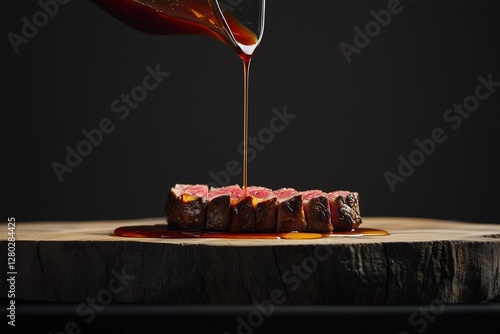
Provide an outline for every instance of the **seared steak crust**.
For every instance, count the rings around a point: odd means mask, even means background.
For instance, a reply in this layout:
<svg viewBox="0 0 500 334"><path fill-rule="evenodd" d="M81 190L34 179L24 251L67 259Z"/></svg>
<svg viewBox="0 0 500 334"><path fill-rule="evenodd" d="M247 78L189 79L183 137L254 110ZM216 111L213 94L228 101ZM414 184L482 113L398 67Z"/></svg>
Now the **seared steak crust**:
<svg viewBox="0 0 500 334"><path fill-rule="evenodd" d="M306 231L307 223L305 217L302 198L302 194L294 189L292 188L284 188L274 191L277 196L278 201L277 204L277 213L276 232Z"/></svg>
<svg viewBox="0 0 500 334"><path fill-rule="evenodd" d="M165 209L167 216L166 218L169 228L176 229L188 229L201 230L205 228L206 218L208 187L204 185L176 185L169 193L167 202Z"/></svg>
<svg viewBox="0 0 500 334"><path fill-rule="evenodd" d="M220 195L210 199L208 202L207 206L206 229L212 231L229 231L231 224L231 206L230 208L231 199L230 195Z"/></svg>
<svg viewBox="0 0 500 334"><path fill-rule="evenodd" d="M245 196L231 204L232 209L231 214L231 232L253 232L255 228L255 212L252 205L252 198L249 196Z"/></svg>
<svg viewBox="0 0 500 334"><path fill-rule="evenodd" d="M303 193L304 207L305 218L307 222L307 230L313 232L329 232L333 231L333 226L331 220L331 214L329 202L328 198L326 194L320 190L311 190Z"/></svg>
<svg viewBox="0 0 500 334"><path fill-rule="evenodd" d="M252 196L252 204L254 208L255 214L255 232L274 232L276 229L276 220L277 214L276 210L277 204L277 196L271 191L273 190L263 187L252 186L247 189L249 195Z"/></svg>
<svg viewBox="0 0 500 334"><path fill-rule="evenodd" d="M359 227L362 222L359 206L359 195L357 192L339 191L328 194L329 198L333 227L335 231L352 231Z"/></svg>

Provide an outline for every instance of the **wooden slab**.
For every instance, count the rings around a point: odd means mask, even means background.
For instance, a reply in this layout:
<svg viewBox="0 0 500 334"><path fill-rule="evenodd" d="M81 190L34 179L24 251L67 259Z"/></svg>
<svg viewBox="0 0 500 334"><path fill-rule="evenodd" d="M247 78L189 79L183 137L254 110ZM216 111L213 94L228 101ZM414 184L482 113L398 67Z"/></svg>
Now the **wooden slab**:
<svg viewBox="0 0 500 334"><path fill-rule="evenodd" d="M414 218L365 217L362 226L390 231L388 236L339 237L307 240L227 239L158 239L117 237L112 232L119 226L163 224L163 218L154 218L122 221L16 222L16 298L20 300L81 303L89 300L104 304L114 302L180 304L249 304L269 302L286 305L330 305L339 304L362 305L394 304L465 303L488 301L500 296L500 224L482 224ZM0 230L0 262L7 263L7 227L5 223ZM6 279L1 278L0 289L7 289Z"/></svg>

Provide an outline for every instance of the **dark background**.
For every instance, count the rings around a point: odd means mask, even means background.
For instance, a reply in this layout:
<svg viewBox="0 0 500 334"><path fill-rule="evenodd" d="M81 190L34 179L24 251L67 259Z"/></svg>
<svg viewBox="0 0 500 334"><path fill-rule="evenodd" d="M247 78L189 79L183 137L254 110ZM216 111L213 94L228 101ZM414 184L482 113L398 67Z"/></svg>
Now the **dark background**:
<svg viewBox="0 0 500 334"><path fill-rule="evenodd" d="M268 0L264 37L254 56L250 76L250 135L269 125L273 107L297 115L249 165L249 183L273 188L294 187L298 189L351 190L360 192L362 216L409 216L499 223L500 211L497 190L500 185L500 121L500 87L455 131L442 119L444 111L474 92L480 75L500 82L500 1L459 1L401 0L402 11L347 64L339 46L342 41L353 45L354 29L374 20L369 11L387 9L387 1L305 1ZM16 221L123 219L162 216L168 189L176 183L213 183L209 173L226 170L227 161L243 159L236 149L242 140L242 63L230 46L204 36L156 36L143 34L118 21L88 1L74 0L60 7L58 12L16 55L7 37L8 32L21 33L23 15L32 21L32 15L41 9L36 1L2 0L2 71L3 199L0 211L3 217L16 217ZM397 172L399 154L407 157L416 147L413 140L427 138L435 127L444 128L448 138L392 193L384 177L384 171ZM83 139L82 130L96 128L102 118L110 118L116 127L76 168L59 182L50 164L54 161L64 163L67 144L74 148ZM123 121L109 109L111 102L141 83L147 66L156 67L171 74ZM234 176L230 183L241 183L241 175Z"/></svg>

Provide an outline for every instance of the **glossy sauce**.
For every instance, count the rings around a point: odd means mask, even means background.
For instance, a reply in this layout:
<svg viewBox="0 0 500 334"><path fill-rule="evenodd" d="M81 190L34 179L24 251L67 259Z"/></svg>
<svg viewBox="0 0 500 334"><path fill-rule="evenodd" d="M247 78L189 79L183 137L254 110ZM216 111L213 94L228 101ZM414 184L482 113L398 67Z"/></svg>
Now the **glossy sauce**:
<svg viewBox="0 0 500 334"><path fill-rule="evenodd" d="M163 35L203 35L217 39L233 47L241 59L251 58L254 48L250 48L258 43L258 36L227 11L222 8L223 18L216 16L217 9L213 8L213 1L207 0L141 0L90 0L98 6L135 29L148 34ZM230 33L234 38L240 45L235 45ZM231 31L228 33L223 19Z"/></svg>
<svg viewBox="0 0 500 334"><path fill-rule="evenodd" d="M359 228L354 231L346 232L317 233L313 232L297 232L275 233L243 233L221 232L190 231L186 230L171 230L165 225L147 225L145 226L126 226L120 227L114 230L114 234L121 237L148 238L182 239L193 238L213 238L236 239L315 239L337 237L352 237L375 236L386 236L391 234L387 231L378 229L364 228Z"/></svg>

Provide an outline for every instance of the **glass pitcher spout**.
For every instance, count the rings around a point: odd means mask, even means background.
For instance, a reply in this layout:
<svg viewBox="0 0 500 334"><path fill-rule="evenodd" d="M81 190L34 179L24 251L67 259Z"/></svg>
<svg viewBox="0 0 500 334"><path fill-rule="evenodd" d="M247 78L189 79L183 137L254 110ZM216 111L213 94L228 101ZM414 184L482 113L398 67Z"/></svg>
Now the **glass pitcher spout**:
<svg viewBox="0 0 500 334"><path fill-rule="evenodd" d="M263 33L265 10L264 1L244 0L235 1L231 0L90 0L112 15L136 29L149 34L172 35L205 35L216 39L232 46L241 58L250 58L260 41Z"/></svg>
<svg viewBox="0 0 500 334"><path fill-rule="evenodd" d="M236 1L232 0L219 0L214 1L218 8L217 13L221 13L221 17L224 27L236 49L240 51L240 57L245 54L247 58L252 55L259 44L262 38L264 30L265 8L265 0L240 0Z"/></svg>

